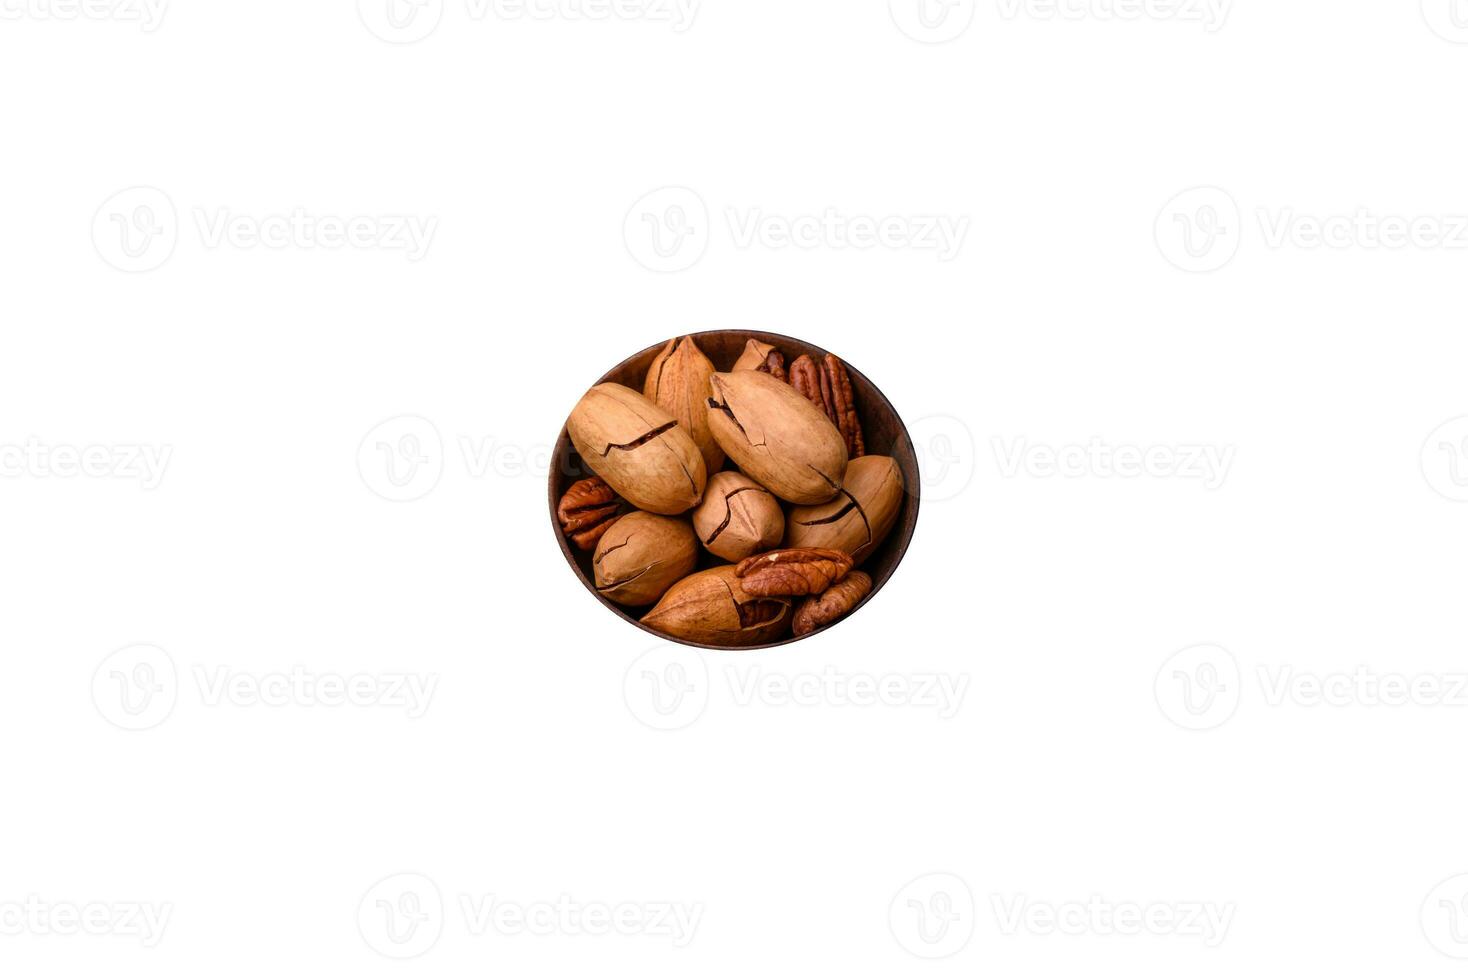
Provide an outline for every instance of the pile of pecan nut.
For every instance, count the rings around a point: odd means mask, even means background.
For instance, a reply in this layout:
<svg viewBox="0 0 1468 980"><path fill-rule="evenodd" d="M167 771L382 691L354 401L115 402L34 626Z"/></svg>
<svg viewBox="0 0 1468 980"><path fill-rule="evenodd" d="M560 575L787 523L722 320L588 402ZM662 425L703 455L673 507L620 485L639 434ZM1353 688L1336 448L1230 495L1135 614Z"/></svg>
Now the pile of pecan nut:
<svg viewBox="0 0 1468 980"><path fill-rule="evenodd" d="M900 466L889 456L867 455L859 410L847 370L838 357L801 355L788 365L782 351L752 338L728 371L718 371L691 336L670 340L648 368L641 391L619 384L599 384L585 394L567 421L567 433L591 475L567 487L555 511L563 532L575 548L590 552L595 588L607 600L628 608L647 608L641 623L676 640L738 648L806 635L844 616L870 593L874 582L858 568L878 547L897 521L905 490Z"/></svg>

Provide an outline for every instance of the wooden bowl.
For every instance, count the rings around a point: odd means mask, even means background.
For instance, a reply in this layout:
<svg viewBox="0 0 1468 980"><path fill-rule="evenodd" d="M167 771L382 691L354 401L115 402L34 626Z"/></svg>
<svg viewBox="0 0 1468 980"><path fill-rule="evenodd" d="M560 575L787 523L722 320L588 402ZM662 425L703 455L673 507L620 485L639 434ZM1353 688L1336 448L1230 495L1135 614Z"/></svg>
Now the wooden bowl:
<svg viewBox="0 0 1468 980"><path fill-rule="evenodd" d="M916 525L920 494L919 472L913 446L903 422L887 398L857 367L843 361L848 369L868 455L893 456L902 472L907 492L895 525L884 541L862 564L860 569L872 577L874 587L862 603L830 626L846 622L879 592L901 562ZM572 482L593 475L576 452L563 425L553 453L548 495L551 527L567 562L588 592L617 616L664 640L712 649L751 650L784 645L806 637L789 637L764 645L729 647L690 643L646 627L637 619L652 607L625 608L606 599L595 589L591 552L577 549L562 532L556 512L560 499ZM804 341L777 334L755 331L720 330L691 334L718 371L729 371L751 338L773 345L785 355L788 364L804 353L819 361L827 352ZM624 360L594 383L614 382L641 392L648 367L667 344L665 339ZM698 570L728 563L703 550Z"/></svg>

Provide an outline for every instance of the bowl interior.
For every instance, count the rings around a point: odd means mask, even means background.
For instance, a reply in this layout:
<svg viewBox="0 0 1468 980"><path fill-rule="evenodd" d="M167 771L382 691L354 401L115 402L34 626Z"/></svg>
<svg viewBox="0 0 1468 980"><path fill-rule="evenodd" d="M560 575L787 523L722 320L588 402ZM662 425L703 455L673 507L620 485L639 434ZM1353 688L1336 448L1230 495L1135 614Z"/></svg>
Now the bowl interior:
<svg viewBox="0 0 1468 980"><path fill-rule="evenodd" d="M879 547L860 566L873 579L873 588L863 603L830 626L845 622L880 591L903 557L915 527L920 495L919 473L913 446L901 419L886 397L857 367L845 362L849 374L864 435L866 454L892 456L901 468L907 490L895 526ZM593 474L577 454L563 425L554 450L549 483L550 517L554 533L570 566L591 595L614 613L660 639L713 649L749 650L784 645L806 637L790 637L762 646L716 647L679 640L643 626L637 618L651 607L625 608L606 599L595 589L591 552L580 551L563 535L556 512L559 501L570 484ZM785 355L787 364L804 353L818 360L828 353L823 349L791 337L766 332L721 330L691 334L718 371L729 371L751 338L773 345ZM641 392L647 369L668 342L664 340L628 358L594 383L615 382ZM700 556L699 570L727 563L704 550Z"/></svg>

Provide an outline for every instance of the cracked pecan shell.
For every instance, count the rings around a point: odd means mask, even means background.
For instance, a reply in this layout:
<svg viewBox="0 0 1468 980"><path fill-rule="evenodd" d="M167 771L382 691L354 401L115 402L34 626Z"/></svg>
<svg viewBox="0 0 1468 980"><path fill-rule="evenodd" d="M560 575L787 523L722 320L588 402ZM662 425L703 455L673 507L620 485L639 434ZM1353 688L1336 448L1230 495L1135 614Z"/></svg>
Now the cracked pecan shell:
<svg viewBox="0 0 1468 980"><path fill-rule="evenodd" d="M803 636L844 616L869 594L873 585L872 579L864 572L854 571L840 582L832 586L817 596L811 596L802 601L797 608L793 621L793 636Z"/></svg>
<svg viewBox="0 0 1468 980"><path fill-rule="evenodd" d="M779 502L772 493L743 474L733 471L722 471L710 478L703 500L692 514L693 525L700 541L710 552L728 561L737 562L751 555L778 547L785 533L785 517Z"/></svg>
<svg viewBox="0 0 1468 980"><path fill-rule="evenodd" d="M756 370L744 370L712 375L713 396L708 401L709 424L716 440L741 471L782 499L797 504L819 504L835 497L845 473L847 458L844 439L828 418L792 387Z"/></svg>
<svg viewBox="0 0 1468 980"><path fill-rule="evenodd" d="M724 454L709 431L705 404L710 392L709 378L714 372L714 366L691 336L671 339L648 368L643 387L644 396L670 413L691 437L703 456L708 474L717 472L724 463Z"/></svg>
<svg viewBox="0 0 1468 980"><path fill-rule="evenodd" d="M805 548L790 548L777 550L742 560L735 569L745 591L754 596L798 596L819 594L846 577L853 567L851 555L831 549Z"/></svg>
<svg viewBox="0 0 1468 980"><path fill-rule="evenodd" d="M635 511L616 519L602 535L593 555L593 570L597 593L621 605L642 606L653 604L675 583L693 571L699 554L698 542L687 519L668 517Z"/></svg>
<svg viewBox="0 0 1468 980"><path fill-rule="evenodd" d="M788 631L795 603L787 597L754 597L744 588L734 565L725 565L694 573L674 584L641 620L643 624L678 640L720 646L748 646L772 642Z"/></svg>
<svg viewBox="0 0 1468 980"><path fill-rule="evenodd" d="M841 490L835 498L825 504L793 508L787 517L784 547L828 548L847 552L858 566L879 546L895 525L904 501L904 481L901 469L893 457L872 455L852 460L848 465Z"/></svg>
<svg viewBox="0 0 1468 980"><path fill-rule="evenodd" d="M567 422L568 435L585 464L637 509L659 514L674 515L688 511L700 501L708 475L703 456L690 435L671 414L634 390L615 383L602 383L589 390L578 403Z"/></svg>
<svg viewBox="0 0 1468 980"><path fill-rule="evenodd" d="M564 533L582 550L591 550L617 517L620 509L615 493L609 485L599 477L593 477L574 482L562 496L557 508L557 515Z"/></svg>

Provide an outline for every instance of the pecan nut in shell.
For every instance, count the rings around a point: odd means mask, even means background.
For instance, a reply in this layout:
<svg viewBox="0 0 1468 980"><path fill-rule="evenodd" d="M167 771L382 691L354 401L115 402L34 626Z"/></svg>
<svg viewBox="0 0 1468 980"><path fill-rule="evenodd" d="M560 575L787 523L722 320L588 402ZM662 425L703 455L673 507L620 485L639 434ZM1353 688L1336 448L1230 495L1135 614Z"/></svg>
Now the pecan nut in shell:
<svg viewBox="0 0 1468 980"><path fill-rule="evenodd" d="M851 555L832 549L793 548L777 550L745 559L736 566L736 574L746 592L753 596L798 596L819 594L846 577L853 567Z"/></svg>

